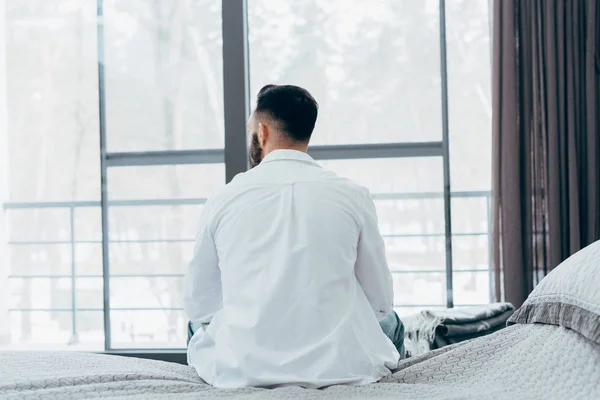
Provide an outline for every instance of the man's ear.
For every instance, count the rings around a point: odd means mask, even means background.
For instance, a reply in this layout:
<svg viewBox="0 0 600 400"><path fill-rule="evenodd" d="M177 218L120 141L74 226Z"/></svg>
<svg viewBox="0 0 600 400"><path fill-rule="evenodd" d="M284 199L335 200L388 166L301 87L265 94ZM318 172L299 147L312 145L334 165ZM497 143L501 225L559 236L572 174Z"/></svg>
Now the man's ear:
<svg viewBox="0 0 600 400"><path fill-rule="evenodd" d="M264 148L270 134L268 126L262 123L259 123L258 130L258 135L259 145L263 148Z"/></svg>

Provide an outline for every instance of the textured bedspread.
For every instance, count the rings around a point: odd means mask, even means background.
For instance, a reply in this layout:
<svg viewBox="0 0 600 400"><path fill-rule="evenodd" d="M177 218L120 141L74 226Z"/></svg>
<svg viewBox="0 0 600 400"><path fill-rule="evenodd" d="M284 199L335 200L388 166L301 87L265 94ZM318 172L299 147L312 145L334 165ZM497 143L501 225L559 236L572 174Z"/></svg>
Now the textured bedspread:
<svg viewBox="0 0 600 400"><path fill-rule="evenodd" d="M294 387L271 390L252 389L218 390L203 384L190 367L148 360L110 356L64 353L0 353L0 398L29 398L33 399L126 397L148 399L168 399L229 398L233 399L318 398L428 398L451 399L473 398L498 399L600 399L600 348L578 334L560 327L543 325L515 325L488 336L453 345L404 361L397 372L380 383L361 387L334 387L324 390L308 390Z"/></svg>

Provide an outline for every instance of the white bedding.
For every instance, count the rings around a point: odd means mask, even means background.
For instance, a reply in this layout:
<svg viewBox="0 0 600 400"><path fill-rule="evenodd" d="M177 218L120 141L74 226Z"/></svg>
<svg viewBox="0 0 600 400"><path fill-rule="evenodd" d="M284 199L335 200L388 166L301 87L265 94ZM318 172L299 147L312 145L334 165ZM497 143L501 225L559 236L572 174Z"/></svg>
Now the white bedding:
<svg viewBox="0 0 600 400"><path fill-rule="evenodd" d="M0 398L48 399L63 398L114 398L131 396L146 399L181 398L185 399L212 398L253 399L296 398L310 399L317 398L428 398L451 399L475 398L496 399L600 399L600 347L576 333L560 327L547 325L515 325L491 335L440 349L421 356L409 359L400 364L400 370L380 383L359 387L334 387L323 390L309 390L293 387L270 390L253 389L219 390L202 383L192 368L175 364L133 358L71 353L0 353Z"/></svg>

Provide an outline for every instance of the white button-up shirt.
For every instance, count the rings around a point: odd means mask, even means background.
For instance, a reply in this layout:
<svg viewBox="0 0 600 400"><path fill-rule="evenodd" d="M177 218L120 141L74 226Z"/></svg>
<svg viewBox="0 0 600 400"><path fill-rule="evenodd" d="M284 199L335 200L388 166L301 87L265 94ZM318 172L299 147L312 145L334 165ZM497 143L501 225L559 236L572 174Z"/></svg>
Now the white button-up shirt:
<svg viewBox="0 0 600 400"><path fill-rule="evenodd" d="M248 386L269 387L292 385L316 388L337 384L364 384L376 382L398 364L399 355L393 344L383 333L377 321L393 308L392 280L386 260L384 243L378 228L376 211L368 190L321 167L306 153L289 150L276 150L267 155L259 166L238 176L220 193L205 204L193 257L187 272L185 309L197 330L188 345L188 361L206 382L220 388L231 388Z"/></svg>

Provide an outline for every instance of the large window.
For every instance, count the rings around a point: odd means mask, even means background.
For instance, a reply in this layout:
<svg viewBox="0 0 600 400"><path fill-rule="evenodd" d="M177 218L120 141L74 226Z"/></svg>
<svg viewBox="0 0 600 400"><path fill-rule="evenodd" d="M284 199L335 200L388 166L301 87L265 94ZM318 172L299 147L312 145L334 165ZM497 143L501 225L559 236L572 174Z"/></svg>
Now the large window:
<svg viewBox="0 0 600 400"><path fill-rule="evenodd" d="M191 255L197 224L204 202L247 166L245 121L252 100L263 84L290 83L307 87L320 103L320 114L310 152L323 166L366 185L373 193L395 287L397 311L403 316L427 308L486 303L490 298L489 248L490 132L490 56L488 2L475 0L384 0L369 2L354 0L127 0L0 0L0 204L0 348L111 350L183 349L187 322L182 307L183 273Z"/></svg>

